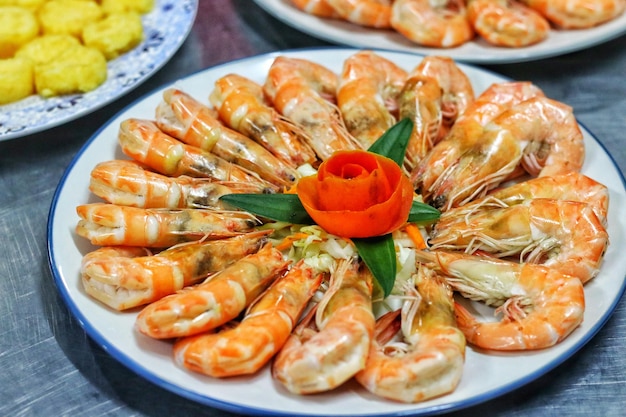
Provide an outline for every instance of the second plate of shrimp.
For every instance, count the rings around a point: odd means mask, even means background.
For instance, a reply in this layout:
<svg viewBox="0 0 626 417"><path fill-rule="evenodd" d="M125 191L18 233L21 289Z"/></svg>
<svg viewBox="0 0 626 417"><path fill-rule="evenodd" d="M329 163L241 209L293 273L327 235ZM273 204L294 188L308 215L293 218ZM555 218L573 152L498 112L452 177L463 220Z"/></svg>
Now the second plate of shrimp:
<svg viewBox="0 0 626 417"><path fill-rule="evenodd" d="M258 5L273 16L298 30L321 39L338 44L364 48L376 48L427 55L432 54L446 55L460 61L469 63L492 64L531 61L560 55L584 49L609 41L626 33L626 13L622 12L604 23L580 29L560 29L544 20L543 26L527 16L536 13L516 10L525 4L542 2L516 2L518 7L511 9L511 3L491 0L486 2L481 0L475 3L486 3L504 10L486 10L486 17L477 23L477 30L468 29L466 22L454 22L450 16L457 14L458 9L471 2L451 0L447 1L385 1L351 2L333 1L333 6L343 2L345 8L360 7L365 10L385 6L388 10L394 2L398 8L407 3L397 30L386 25L366 26L364 22L353 23L330 11L325 12L333 17L325 16L323 11L313 12L311 8L327 2L301 0L254 0ZM623 10L624 0L601 0L594 2L594 10L614 9ZM499 28L522 27L520 31L501 32L495 29L499 18L503 14L508 17L508 24L501 24ZM373 14L360 10L351 14L379 18L386 13L379 11ZM417 31L415 27L424 26L427 21L430 30ZM413 16L416 8L425 15ZM473 32L482 31L485 37ZM520 40L520 32L525 33ZM403 29L407 36L401 34Z"/></svg>
<svg viewBox="0 0 626 417"><path fill-rule="evenodd" d="M625 178L597 139L582 125L574 149L581 158L573 167L577 174L557 174L489 195L475 189L473 203L458 206L447 191L423 195L443 211L439 224L428 231L433 247L413 253L426 269L411 274L413 284L396 289L399 295L381 310L372 276L341 243L324 250L337 258L328 269L322 256L314 266L292 259L284 260L280 252L305 236L315 241L315 233L300 229L277 242L262 218L222 206L218 196L231 193L279 193L290 188L302 174L308 175L335 147L366 147L372 138L356 139L333 120L340 107L355 105L344 96L336 107L317 107L325 119L307 120L308 114L286 104L294 118L280 117L258 97L258 85L263 85L276 102L293 100L288 89L279 89L279 80L302 93L305 87L279 73L284 60L307 60L306 68L288 67L287 76L341 76L347 62L358 76L355 56L364 62L389 61L398 76L426 86L432 58L401 52L331 48L286 51L252 57L213 67L158 89L119 113L93 136L71 162L55 193L48 223L49 262L60 294L89 336L122 364L153 383L206 406L248 415L355 416L423 415L466 408L510 392L556 368L592 339L610 317L626 288L626 259L618 252L626 243L626 220L618 211L626 202ZM423 122L424 138L404 168L420 173L420 145L441 146L457 124L504 126L503 120L480 106L496 85L511 92L512 99L548 103L531 84L519 83L459 62L456 66L469 81L429 97L432 103L446 103L448 93L456 95L456 106L441 104L442 123ZM529 333L537 319L563 310L551 297L555 292L568 297L572 317L558 329L559 337L532 346L521 342L512 347L495 341L509 327L493 320L494 309L508 316L524 316L524 300L507 290L512 286L534 291L529 275L566 282L566 289L547 286L525 301L535 302L539 310L526 318ZM267 123L265 129L247 129L268 151L251 152L244 164L231 149L255 149L232 131L226 143L196 143L193 154L179 141L192 140L200 131L206 139L219 112L228 123L246 129L231 108L243 97L255 107L255 123ZM504 281L503 292L459 299L450 294L483 290L469 279L484 272ZM280 137L289 132L294 138L327 123L337 131L326 142L300 142L298 153ZM589 226L575 235L545 226L555 215L589 217ZM412 392L400 385L412 371L440 370L442 377L431 383L414 384ZM587 258L572 268L565 262L545 261L555 246L568 244L567 253ZM403 339L407 356L396 361L385 346L390 334ZM471 333L477 320L491 320L492 337L485 341ZM524 236L530 228L542 230L535 236L519 248L510 238ZM468 260L435 254L463 246ZM491 226L496 219L516 219L506 231ZM331 346L351 360L336 361L322 347ZM523 269L506 262L512 255L534 265ZM395 378L383 380L382 365L396 368ZM503 112L520 111L516 103L499 103ZM527 155L527 172L536 172L536 160ZM454 236L461 224L477 233ZM595 236L594 246L568 239L589 240L585 231ZM442 271L457 271L456 280L443 278ZM475 98L472 104L458 106L466 94ZM269 172L261 163L271 158L275 162ZM390 126L381 109L382 132ZM361 126L357 119L348 126L355 133ZM492 253L478 262L474 252ZM135 231L137 218L144 221L141 233ZM442 356L428 355L436 344ZM563 166L556 157L545 164ZM527 228L511 229L523 219ZM419 332L428 332L429 337L415 338ZM216 180L197 178L211 174ZM165 285L163 274L173 277Z"/></svg>

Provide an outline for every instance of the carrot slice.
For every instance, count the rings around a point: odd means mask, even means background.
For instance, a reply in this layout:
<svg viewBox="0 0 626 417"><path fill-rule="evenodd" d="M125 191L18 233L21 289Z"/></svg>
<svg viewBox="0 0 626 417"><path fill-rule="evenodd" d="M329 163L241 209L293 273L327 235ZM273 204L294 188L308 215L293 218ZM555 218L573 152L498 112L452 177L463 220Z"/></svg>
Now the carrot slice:
<svg viewBox="0 0 626 417"><path fill-rule="evenodd" d="M301 178L298 184L297 193L306 211L317 224L328 232L343 237L369 237L382 235L397 229L406 222L413 201L413 187L398 165L392 160L383 156L365 151L338 151L320 165L317 175Z"/></svg>

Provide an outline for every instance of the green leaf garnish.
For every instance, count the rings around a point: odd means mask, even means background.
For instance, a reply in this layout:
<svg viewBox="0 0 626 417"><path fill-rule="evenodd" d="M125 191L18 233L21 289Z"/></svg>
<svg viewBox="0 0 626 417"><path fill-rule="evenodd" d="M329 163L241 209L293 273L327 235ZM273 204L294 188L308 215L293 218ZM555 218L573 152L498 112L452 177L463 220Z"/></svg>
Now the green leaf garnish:
<svg viewBox="0 0 626 417"><path fill-rule="evenodd" d="M397 265L395 246L391 233L377 237L352 239L359 255L370 270L383 291L385 298L392 292L395 281Z"/></svg>
<svg viewBox="0 0 626 417"><path fill-rule="evenodd" d="M414 201L410 210L407 222L412 223L416 223L422 225L429 224L439 219L441 215L439 210L427 204L415 201Z"/></svg>
<svg viewBox="0 0 626 417"><path fill-rule="evenodd" d="M400 121L390 128L368 148L368 151L394 160L399 166L403 166L406 151L413 127L413 123L410 119L406 118Z"/></svg>
<svg viewBox="0 0 626 417"><path fill-rule="evenodd" d="M253 214L261 216L277 221L281 221L294 224L315 224L304 208L296 194L228 194L220 197L221 200L233 206L247 211Z"/></svg>
<svg viewBox="0 0 626 417"><path fill-rule="evenodd" d="M305 210L297 194L229 194L220 197L224 202L249 212L272 220L295 224L311 225L315 223ZM370 270L383 291L386 298L393 289L397 268L395 246L391 233L386 235L368 238L353 238L352 240L360 257ZM409 119L403 119L387 130L367 151L387 157L395 161L399 166L403 165L406 150L413 127L413 122ZM414 201L409 214L407 222L423 225L436 221L440 216L440 211L426 204Z"/></svg>

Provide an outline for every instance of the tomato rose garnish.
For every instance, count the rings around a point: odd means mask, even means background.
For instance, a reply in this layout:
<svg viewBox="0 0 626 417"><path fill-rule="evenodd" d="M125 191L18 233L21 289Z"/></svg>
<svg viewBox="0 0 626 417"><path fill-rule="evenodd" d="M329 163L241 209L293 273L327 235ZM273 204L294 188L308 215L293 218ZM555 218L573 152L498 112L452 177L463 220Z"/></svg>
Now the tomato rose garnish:
<svg viewBox="0 0 626 417"><path fill-rule="evenodd" d="M367 151L357 150L353 151L338 151L321 164L317 174L300 179L297 186L297 194L306 211L317 224L328 232L342 237L357 238L380 236L396 230L406 222L413 202L413 187L396 162L383 156Z"/></svg>

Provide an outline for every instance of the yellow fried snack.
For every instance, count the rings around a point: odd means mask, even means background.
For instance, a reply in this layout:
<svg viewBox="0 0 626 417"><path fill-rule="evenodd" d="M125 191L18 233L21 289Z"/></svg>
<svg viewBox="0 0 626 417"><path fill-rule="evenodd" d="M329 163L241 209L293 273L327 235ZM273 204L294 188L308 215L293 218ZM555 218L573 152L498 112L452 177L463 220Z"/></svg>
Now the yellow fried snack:
<svg viewBox="0 0 626 417"><path fill-rule="evenodd" d="M28 9L32 11L36 11L46 0L0 0L0 6L14 6L23 7Z"/></svg>
<svg viewBox="0 0 626 417"><path fill-rule="evenodd" d="M76 0L55 0L46 2L38 11L37 14L43 34L68 34L80 38L84 27L88 24L99 20L104 16L100 5L92 1Z"/></svg>
<svg viewBox="0 0 626 417"><path fill-rule="evenodd" d="M12 57L17 49L35 37L39 34L39 24L33 12L25 8L13 6L2 6L0 9L0 58L7 58Z"/></svg>
<svg viewBox="0 0 626 417"><path fill-rule="evenodd" d="M23 45L15 54L14 56L28 59L36 64L40 64L50 62L69 48L76 45L80 45L79 39L70 35L61 35L54 34L50 35L44 35L36 38Z"/></svg>
<svg viewBox="0 0 626 417"><path fill-rule="evenodd" d="M29 60L21 58L0 59L0 105L20 100L34 94L33 71L33 64Z"/></svg>
<svg viewBox="0 0 626 417"><path fill-rule="evenodd" d="M124 13L115 13L107 16L103 19L85 26L82 34L82 38L84 45L98 49L103 53L107 60L113 59L137 46L143 40L143 28L140 15L135 12L126 12Z"/></svg>
<svg viewBox="0 0 626 417"><path fill-rule="evenodd" d="M101 6L103 11L107 14L118 13L122 12L133 11L142 14L148 13L154 6L154 0L101 0Z"/></svg>
<svg viewBox="0 0 626 417"><path fill-rule="evenodd" d="M103 83L107 77L107 63L105 57L99 50L81 45L75 45L67 49L59 56L47 63L35 65L34 72L36 92L43 97L48 97L66 94L85 92L93 90Z"/></svg>

